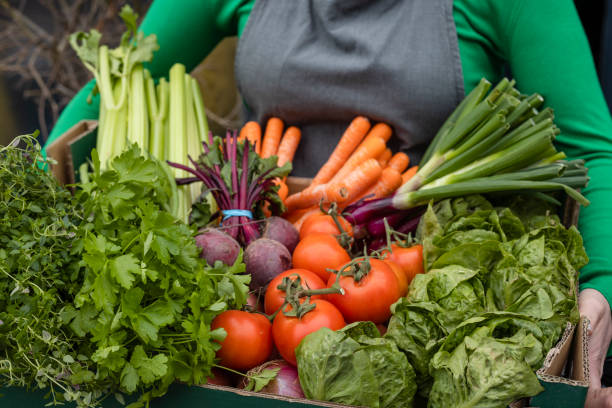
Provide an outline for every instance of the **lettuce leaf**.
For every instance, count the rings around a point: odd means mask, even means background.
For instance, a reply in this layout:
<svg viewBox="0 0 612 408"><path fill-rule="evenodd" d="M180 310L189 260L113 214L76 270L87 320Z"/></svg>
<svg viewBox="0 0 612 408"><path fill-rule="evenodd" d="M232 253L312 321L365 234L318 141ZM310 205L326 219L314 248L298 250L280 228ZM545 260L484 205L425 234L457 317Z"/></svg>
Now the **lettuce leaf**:
<svg viewBox="0 0 612 408"><path fill-rule="evenodd" d="M372 407L411 407L416 388L415 374L406 357L392 341L381 337L375 325L370 322L356 322L336 332L326 328L321 329L305 337L296 350L299 377L302 388L307 398L345 404Z"/></svg>

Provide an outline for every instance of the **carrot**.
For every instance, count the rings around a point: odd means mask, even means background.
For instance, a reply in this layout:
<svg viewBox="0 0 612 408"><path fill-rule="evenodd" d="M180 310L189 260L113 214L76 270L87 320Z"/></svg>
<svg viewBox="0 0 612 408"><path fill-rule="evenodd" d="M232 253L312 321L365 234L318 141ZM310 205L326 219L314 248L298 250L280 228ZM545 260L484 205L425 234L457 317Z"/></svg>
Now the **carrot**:
<svg viewBox="0 0 612 408"><path fill-rule="evenodd" d="M292 161L301 139L301 133L300 129L294 126L289 126L291 127L287 128L279 144L277 153L278 159L277 165L280 167L286 163Z"/></svg>
<svg viewBox="0 0 612 408"><path fill-rule="evenodd" d="M395 169L400 173L404 172L408 167L410 160L406 154L402 152L399 152L393 155L387 164L387 166Z"/></svg>
<svg viewBox="0 0 612 408"><path fill-rule="evenodd" d="M312 184L317 185L327 183L334 176L347 160L363 139L370 128L370 123L368 119L362 116L355 117L345 131L333 152L314 178Z"/></svg>
<svg viewBox="0 0 612 408"><path fill-rule="evenodd" d="M386 148L381 155L380 154L378 158L380 165L381 163L381 167L385 168L387 165L392 156L392 153L390 149L388 148Z"/></svg>
<svg viewBox="0 0 612 408"><path fill-rule="evenodd" d="M418 170L418 166L416 165L411 167L402 174L402 185L404 184L414 176Z"/></svg>
<svg viewBox="0 0 612 408"><path fill-rule="evenodd" d="M282 201L284 202L286 199L288 195L289 190L287 185L284 181L279 178L278 178L274 180L274 183L280 186L278 191L277 193Z"/></svg>
<svg viewBox="0 0 612 408"><path fill-rule="evenodd" d="M326 184L316 185L312 185L299 193L288 196L285 202L288 211L292 211L302 209L309 207L318 205L321 200L325 200L325 197L327 185Z"/></svg>
<svg viewBox="0 0 612 408"><path fill-rule="evenodd" d="M277 152L282 135L284 126L282 120L276 117L271 117L267 123L265 132L263 138L261 152L261 157L266 158L277 154Z"/></svg>
<svg viewBox="0 0 612 408"><path fill-rule="evenodd" d="M378 161L374 158L370 158L362 163L342 180L330 186L326 190L326 199L333 202L341 203L346 201L350 202L359 197L373 185L378 180L382 173L382 169Z"/></svg>
<svg viewBox="0 0 612 408"><path fill-rule="evenodd" d="M346 162L328 183L331 184L338 183L365 161L371 158L376 158L384 152L386 147L384 140L374 135L375 136L368 136L365 138Z"/></svg>
<svg viewBox="0 0 612 408"><path fill-rule="evenodd" d="M254 147L255 152L260 155L261 149L261 128L258 122L253 121L249 121L241 129L239 134L238 141L248 140Z"/></svg>
<svg viewBox="0 0 612 408"><path fill-rule="evenodd" d="M385 123L381 122L373 126L369 132L366 137L375 136L382 138L386 143L389 139L390 139L392 134L392 130L390 126Z"/></svg>
<svg viewBox="0 0 612 408"><path fill-rule="evenodd" d="M402 185L402 174L398 171L392 167L388 167L383 170L381 176L377 182L361 196L373 195L371 198L382 198L386 197L390 195Z"/></svg>

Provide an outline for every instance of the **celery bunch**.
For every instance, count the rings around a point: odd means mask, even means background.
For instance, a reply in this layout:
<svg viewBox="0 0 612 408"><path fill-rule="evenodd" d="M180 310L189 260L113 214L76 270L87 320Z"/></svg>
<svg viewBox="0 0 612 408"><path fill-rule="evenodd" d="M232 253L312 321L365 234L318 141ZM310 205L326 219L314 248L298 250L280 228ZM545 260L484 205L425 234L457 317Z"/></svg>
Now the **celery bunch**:
<svg viewBox="0 0 612 408"><path fill-rule="evenodd" d="M177 63L169 71L169 81L162 77L157 84L143 64L152 60L153 53L159 48L155 34L146 36L137 30L138 15L128 6L124 6L119 14L127 27L117 48L110 50L108 46L100 44L101 34L95 29L70 35L70 43L86 67L93 73L95 80L94 94L100 93L100 106L97 147L102 168L106 168L111 159L119 155L131 144L137 144L143 152L147 152L163 161L170 160L184 165L188 165L188 154L197 157L202 151L202 142L207 140L208 125L200 88L195 79L185 72L185 66ZM186 220L193 201L201 194L197 186L181 186L178 191L177 217ZM183 177L187 174L181 170L167 168L176 177Z"/></svg>

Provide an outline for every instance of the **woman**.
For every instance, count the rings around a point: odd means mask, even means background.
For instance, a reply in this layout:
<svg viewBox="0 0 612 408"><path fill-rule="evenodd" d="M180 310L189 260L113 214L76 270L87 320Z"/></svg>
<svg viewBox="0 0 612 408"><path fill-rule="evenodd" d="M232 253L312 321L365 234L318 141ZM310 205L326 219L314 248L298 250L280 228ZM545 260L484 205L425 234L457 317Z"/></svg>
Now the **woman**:
<svg viewBox="0 0 612 408"><path fill-rule="evenodd" d="M463 97L483 76L495 83L509 69L522 93L540 92L556 113L556 123L562 131L555 142L570 158L585 158L592 179L584 193L593 203L581 212L580 225L590 262L581 272L580 312L591 320L592 332L590 361L591 381L587 405L592 407L612 405L612 391L602 390L600 380L603 363L612 335L612 323L609 304L612 299L612 252L606 248L612 241L612 185L607 180L612 174L612 122L598 82L586 39L571 0L511 1L481 0L377 0L257 0L216 0L180 2L155 0L140 28L147 34L157 33L160 48L149 67L153 76L165 75L173 62L182 62L189 70L202 60L223 37L236 34L240 37L235 73L250 118L261 121L273 115L302 127L304 138L294 163L297 175L313 175L329 154L342 130L357 113L393 125L398 143L416 161L441 123ZM63 113L51 135L50 141L80 119L97 117L97 104L87 106L85 101L92 84L79 93Z"/></svg>

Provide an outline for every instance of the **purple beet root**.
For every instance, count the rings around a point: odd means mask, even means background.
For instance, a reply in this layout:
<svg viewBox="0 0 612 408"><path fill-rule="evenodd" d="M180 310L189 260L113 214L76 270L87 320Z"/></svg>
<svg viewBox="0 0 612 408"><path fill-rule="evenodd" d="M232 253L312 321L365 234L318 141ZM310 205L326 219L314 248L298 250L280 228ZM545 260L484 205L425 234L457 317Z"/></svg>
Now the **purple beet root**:
<svg viewBox="0 0 612 408"><path fill-rule="evenodd" d="M295 227L288 221L280 217L274 216L267 218L262 237L274 240L283 244L292 254L299 241L299 233Z"/></svg>
<svg viewBox="0 0 612 408"><path fill-rule="evenodd" d="M221 231L213 228L207 228L195 237L196 245L202 249L200 256L206 260L209 265L213 265L218 260L227 265L233 265L240 252L241 247L235 239Z"/></svg>
<svg viewBox="0 0 612 408"><path fill-rule="evenodd" d="M251 275L251 289L256 290L264 287L275 277L282 272L292 267L291 255L287 248L277 241L266 238L261 238L252 242L246 249L244 253L244 261L246 265L246 272Z"/></svg>

